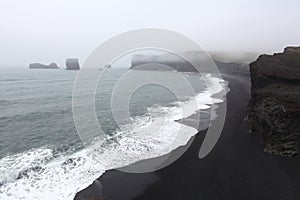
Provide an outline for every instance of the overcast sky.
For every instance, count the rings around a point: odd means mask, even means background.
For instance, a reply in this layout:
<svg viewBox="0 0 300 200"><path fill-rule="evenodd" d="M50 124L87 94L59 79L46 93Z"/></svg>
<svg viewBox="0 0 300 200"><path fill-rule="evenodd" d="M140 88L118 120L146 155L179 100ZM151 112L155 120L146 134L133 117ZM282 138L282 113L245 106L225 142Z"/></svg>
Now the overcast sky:
<svg viewBox="0 0 300 200"><path fill-rule="evenodd" d="M281 50L288 45L300 45L300 0L294 0L204 0L94 0L0 0L0 23L1 27L0 36L0 66L26 66L31 62L55 62L62 65L67 57L77 57L82 61L88 56L91 51L104 41L117 34L122 32L140 28L164 28L179 32L198 42L205 50L222 51L250 51L270 53Z"/></svg>

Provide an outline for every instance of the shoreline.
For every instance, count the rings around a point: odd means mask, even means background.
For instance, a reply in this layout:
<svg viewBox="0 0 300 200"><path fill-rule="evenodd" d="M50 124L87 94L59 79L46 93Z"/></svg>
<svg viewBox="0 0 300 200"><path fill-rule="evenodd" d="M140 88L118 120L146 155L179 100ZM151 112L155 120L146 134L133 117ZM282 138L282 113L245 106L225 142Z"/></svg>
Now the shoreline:
<svg viewBox="0 0 300 200"><path fill-rule="evenodd" d="M189 148L180 158L170 165L164 168L154 172L139 174L133 174L112 170L107 171L89 187L77 193L74 199L79 200L93 199L118 200L128 200L132 199L137 200L176 199L180 200L199 199L300 199L300 186L299 173L300 162L298 158L285 158L272 156L267 154L262 151L263 142L260 135L250 135L248 123L244 121L250 96L250 81L249 77L243 75L239 76L228 72L223 72L223 77L229 84L230 91L227 95L227 114L224 127L220 138L213 150L203 159L198 159L198 153L206 131L200 131Z"/></svg>

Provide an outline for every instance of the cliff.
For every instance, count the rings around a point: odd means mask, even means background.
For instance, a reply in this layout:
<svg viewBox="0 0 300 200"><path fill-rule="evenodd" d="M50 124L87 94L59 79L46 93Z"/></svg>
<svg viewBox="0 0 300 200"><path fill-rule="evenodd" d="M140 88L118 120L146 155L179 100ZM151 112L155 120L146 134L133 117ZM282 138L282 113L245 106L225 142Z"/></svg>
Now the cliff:
<svg viewBox="0 0 300 200"><path fill-rule="evenodd" d="M80 68L79 62L78 59L74 58L70 58L66 60L66 70L79 70Z"/></svg>
<svg viewBox="0 0 300 200"><path fill-rule="evenodd" d="M261 134L265 143L264 151L271 154L286 156L294 156L298 154L300 149L300 47L286 47L283 53L277 53L273 55L262 55L254 62L250 64L251 82L251 98L248 109L248 118L253 133Z"/></svg>
<svg viewBox="0 0 300 200"><path fill-rule="evenodd" d="M31 63L29 66L30 69L58 69L60 68L56 65L58 64L52 63L48 65L43 64L39 63Z"/></svg>

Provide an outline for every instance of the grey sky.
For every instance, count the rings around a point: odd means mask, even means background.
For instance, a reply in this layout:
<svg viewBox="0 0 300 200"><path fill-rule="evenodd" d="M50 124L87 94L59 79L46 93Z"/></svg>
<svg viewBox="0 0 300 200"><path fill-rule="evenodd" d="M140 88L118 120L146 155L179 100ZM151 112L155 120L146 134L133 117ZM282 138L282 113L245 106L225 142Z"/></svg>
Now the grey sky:
<svg viewBox="0 0 300 200"><path fill-rule="evenodd" d="M62 65L67 57L78 57L82 62L88 54L102 42L114 35L134 29L150 27L170 29L184 34L197 42L207 50L222 51L252 51L270 53L281 50L288 45L300 45L300 19L299 14L300 0L231 0L227 1L207 0L147 0L43 0L0 0L0 23L1 27L0 36L0 66L26 66L31 62L55 62Z"/></svg>

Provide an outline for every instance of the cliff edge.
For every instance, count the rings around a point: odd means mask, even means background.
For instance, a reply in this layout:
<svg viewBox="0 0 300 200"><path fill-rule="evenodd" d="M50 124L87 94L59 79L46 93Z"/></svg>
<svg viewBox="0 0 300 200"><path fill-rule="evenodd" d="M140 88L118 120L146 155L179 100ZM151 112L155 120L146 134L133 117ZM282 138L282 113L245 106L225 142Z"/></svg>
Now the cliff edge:
<svg viewBox="0 0 300 200"><path fill-rule="evenodd" d="M300 150L300 47L286 47L283 53L277 53L273 55L262 55L254 62L250 64L251 82L251 98L248 109L248 119L251 125L251 132L261 134L265 143L264 151L271 154L291 157L297 155Z"/></svg>

